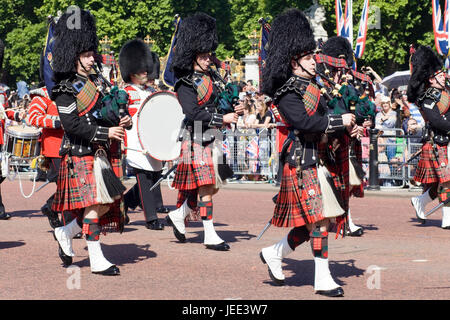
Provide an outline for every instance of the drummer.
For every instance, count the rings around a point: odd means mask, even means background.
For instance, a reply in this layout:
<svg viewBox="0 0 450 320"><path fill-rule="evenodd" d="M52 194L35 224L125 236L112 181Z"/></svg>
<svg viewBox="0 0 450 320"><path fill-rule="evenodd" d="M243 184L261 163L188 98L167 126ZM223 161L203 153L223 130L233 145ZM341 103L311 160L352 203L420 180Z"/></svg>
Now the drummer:
<svg viewBox="0 0 450 320"><path fill-rule="evenodd" d="M133 126L130 130L126 130L127 145L130 149L127 150L127 163L135 172L137 183L124 195L125 207L126 213L129 207L134 210L137 206L141 206L143 210L146 222L146 227L150 230L164 230L164 224L158 220L157 212L158 202L160 202L159 206L162 206L161 193L159 187L150 193L150 189L161 176L163 166L162 162L151 157L146 153L135 151L136 150L142 150L138 137L137 127L138 112L146 98L155 91L152 87L145 86L150 77L159 77L159 73L152 76L154 65L150 48L141 39L134 39L125 43L120 52L119 57L119 65L121 74L126 85L124 89L129 95L128 107L130 115L132 116Z"/></svg>
<svg viewBox="0 0 450 320"><path fill-rule="evenodd" d="M6 123L6 119L15 121L20 122L26 117L26 112L23 110L18 111L18 110L7 109L8 107L8 101L5 95L0 95L5 98L0 99L0 146L4 146L4 134ZM6 220L11 218L10 214L6 212L2 199L1 188L0 189L0 220ZM5 179L1 173L0 178L0 185ZM0 170L4 170L1 167Z"/></svg>

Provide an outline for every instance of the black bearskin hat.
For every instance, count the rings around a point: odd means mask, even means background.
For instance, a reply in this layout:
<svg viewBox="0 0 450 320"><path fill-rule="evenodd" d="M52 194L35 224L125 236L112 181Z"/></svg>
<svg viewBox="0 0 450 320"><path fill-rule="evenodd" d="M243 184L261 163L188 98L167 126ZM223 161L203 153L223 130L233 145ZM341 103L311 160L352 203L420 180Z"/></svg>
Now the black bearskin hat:
<svg viewBox="0 0 450 320"><path fill-rule="evenodd" d="M336 58L343 58L346 62L348 67L351 68L353 64L354 60L354 56L352 46L349 41L349 40L343 37L337 36L333 36L324 43L322 47L322 53L329 56Z"/></svg>
<svg viewBox="0 0 450 320"><path fill-rule="evenodd" d="M189 74L193 71L193 62L197 54L215 51L218 45L218 39L216 29L216 23L215 19L204 13L200 12L184 19L181 23L177 32L177 41L174 48L173 57L171 68L178 79Z"/></svg>
<svg viewBox="0 0 450 320"><path fill-rule="evenodd" d="M101 56L97 54L98 42L95 19L90 12L74 6L72 11L71 7L59 18L54 31L54 43L52 53L52 68L54 72L55 81L59 81L76 72L76 62L79 54L88 51L94 51L97 63L101 62Z"/></svg>
<svg viewBox="0 0 450 320"><path fill-rule="evenodd" d="M136 39L128 41L124 44L120 52L119 57L119 65L121 74L124 81L128 83L131 82L130 76L138 73L147 71L148 76L152 73L154 68L153 63L152 54L149 47L145 42L140 39Z"/></svg>
<svg viewBox="0 0 450 320"><path fill-rule="evenodd" d="M442 61L437 55L430 47L426 46L420 46L411 57L411 68L412 66L411 76L408 84L407 93L408 101L414 103L415 103L418 97L423 94L428 87L429 83L429 78L438 70L442 69L443 65Z"/></svg>
<svg viewBox="0 0 450 320"><path fill-rule="evenodd" d="M148 74L148 78L151 79L159 79L160 75L160 62L159 57L155 52L151 52L151 60L153 65L153 69L151 73Z"/></svg>
<svg viewBox="0 0 450 320"><path fill-rule="evenodd" d="M263 70L262 92L272 97L278 88L279 88L292 76L291 60L294 56L312 51L316 49L316 44L312 30L308 20L303 12L297 9L288 9L276 17L273 21L268 43L266 65Z"/></svg>

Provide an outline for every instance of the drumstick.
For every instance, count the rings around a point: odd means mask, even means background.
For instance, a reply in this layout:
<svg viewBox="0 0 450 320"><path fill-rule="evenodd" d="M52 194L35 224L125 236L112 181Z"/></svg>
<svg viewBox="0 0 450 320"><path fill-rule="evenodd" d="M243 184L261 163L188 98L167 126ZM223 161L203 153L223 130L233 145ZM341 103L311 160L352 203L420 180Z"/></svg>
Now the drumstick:
<svg viewBox="0 0 450 320"><path fill-rule="evenodd" d="M124 147L124 149L126 149L137 152L146 153L148 152L145 150L140 150L128 147Z"/></svg>

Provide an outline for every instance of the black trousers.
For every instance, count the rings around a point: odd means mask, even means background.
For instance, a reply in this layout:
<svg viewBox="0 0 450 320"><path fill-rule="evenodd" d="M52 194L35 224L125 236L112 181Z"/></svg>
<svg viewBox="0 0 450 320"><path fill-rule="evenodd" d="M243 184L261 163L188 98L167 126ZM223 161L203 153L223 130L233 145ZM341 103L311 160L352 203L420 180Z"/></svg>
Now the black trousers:
<svg viewBox="0 0 450 320"><path fill-rule="evenodd" d="M53 182L56 184L57 182L58 177L59 173L59 168L61 163L61 159L59 158L49 158L50 162L49 165L49 169L46 176L48 181ZM47 204L50 209L52 208L53 201L55 196L55 194L54 194L47 200Z"/></svg>
<svg viewBox="0 0 450 320"><path fill-rule="evenodd" d="M150 171L135 169L134 170L137 182L124 196L125 205L129 208L134 209L138 206L140 206L144 212L146 223L158 219L156 209L163 206L161 190L159 186L150 193L150 189L161 176L161 171Z"/></svg>

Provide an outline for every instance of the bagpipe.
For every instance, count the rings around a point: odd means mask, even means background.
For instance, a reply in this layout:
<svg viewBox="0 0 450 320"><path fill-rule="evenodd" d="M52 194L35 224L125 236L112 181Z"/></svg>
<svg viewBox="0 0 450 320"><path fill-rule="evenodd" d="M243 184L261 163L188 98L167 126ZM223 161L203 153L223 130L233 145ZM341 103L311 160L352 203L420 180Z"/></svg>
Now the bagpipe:
<svg viewBox="0 0 450 320"><path fill-rule="evenodd" d="M316 73L324 84L321 84L321 90L327 100L329 106L335 114L353 113L356 118L356 122L359 126L366 120L375 119L375 109L369 99L367 90L360 92L362 82L366 88L370 83L370 77L364 74L355 71L348 67L344 59L331 57L318 52L315 57L317 65ZM343 70L336 82L333 80L332 76L338 70Z"/></svg>
<svg viewBox="0 0 450 320"><path fill-rule="evenodd" d="M102 75L100 67L94 63L93 68L99 82L97 85L97 89L100 93L102 97L102 108L95 113L96 118L100 120L108 126L112 127L114 126L118 126L120 122L120 119L124 117L129 114L128 109L128 93L124 90L120 89L116 86L114 86Z"/></svg>
<svg viewBox="0 0 450 320"><path fill-rule="evenodd" d="M209 72L212 79L219 91L219 95L218 106L219 112L224 114L234 112L234 107L238 104L239 98L239 91L237 85L225 80L220 74L217 69L217 65L222 63L213 56L214 64L216 68L213 68L211 65L209 68ZM228 71L225 67L226 72L228 73Z"/></svg>

